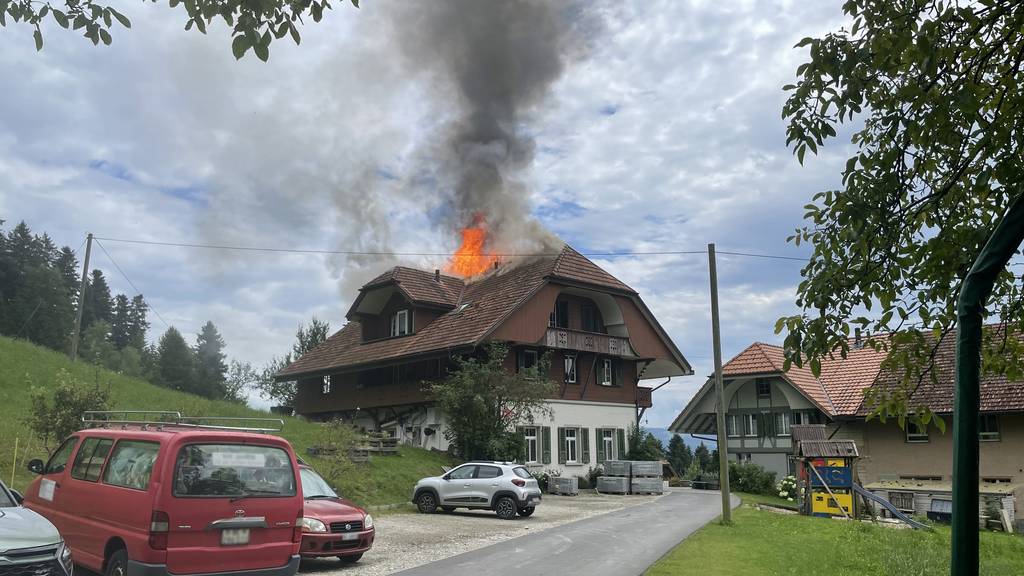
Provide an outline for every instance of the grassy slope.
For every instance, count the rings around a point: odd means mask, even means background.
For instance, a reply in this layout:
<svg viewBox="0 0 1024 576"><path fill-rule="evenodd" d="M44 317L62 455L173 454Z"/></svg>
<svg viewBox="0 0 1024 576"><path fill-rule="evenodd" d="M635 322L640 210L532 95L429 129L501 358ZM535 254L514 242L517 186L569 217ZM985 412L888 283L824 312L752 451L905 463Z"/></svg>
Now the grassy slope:
<svg viewBox="0 0 1024 576"><path fill-rule="evenodd" d="M884 528L867 524L761 511L748 506L746 497L745 504L734 511L732 527L713 522L692 535L652 567L646 576L672 575L677 576L699 575L704 576L757 574L772 575L797 575L824 573L834 576L858 575L927 576L949 573L950 532L948 528L939 528L932 532ZM987 575L1024 574L1024 537L999 533L982 532L980 574Z"/></svg>
<svg viewBox="0 0 1024 576"><path fill-rule="evenodd" d="M15 438L21 446L15 471L14 488L24 488L32 477L24 465L31 458L46 458L46 451L24 426L23 419L29 408L29 390L31 386L47 387L59 369L67 369L81 384L98 384L111 390L112 408L151 410L175 410L190 416L267 416L261 412L232 403L212 401L159 387L143 381L129 378L81 363L72 364L64 355L21 341L0 337L0 476L6 484L11 479ZM407 500L413 483L420 477L439 474L441 465L451 464L445 455L408 447L400 447L400 457L378 457L359 469L365 473L345 478L328 478L345 496L367 505L398 503ZM320 433L320 425L288 417L281 435L292 443L297 453L318 468L316 459L305 457L306 447L315 444ZM24 449L27 443L29 449L26 457Z"/></svg>

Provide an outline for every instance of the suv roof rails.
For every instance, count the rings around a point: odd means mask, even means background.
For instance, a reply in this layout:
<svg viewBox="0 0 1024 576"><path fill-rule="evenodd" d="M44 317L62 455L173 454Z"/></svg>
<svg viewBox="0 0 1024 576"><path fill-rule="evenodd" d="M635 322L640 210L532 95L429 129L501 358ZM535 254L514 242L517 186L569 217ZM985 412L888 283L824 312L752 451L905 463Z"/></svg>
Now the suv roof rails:
<svg viewBox="0 0 1024 576"><path fill-rule="evenodd" d="M129 426L138 426L144 430L152 426L159 429L168 428L179 428L221 430L260 433L269 433L280 432L284 426L284 419L268 418L208 416L200 417L184 417L180 412L172 411L118 410L114 411L85 411L81 419L83 423L96 427L108 427L112 425ZM219 425L212 422L230 423Z"/></svg>

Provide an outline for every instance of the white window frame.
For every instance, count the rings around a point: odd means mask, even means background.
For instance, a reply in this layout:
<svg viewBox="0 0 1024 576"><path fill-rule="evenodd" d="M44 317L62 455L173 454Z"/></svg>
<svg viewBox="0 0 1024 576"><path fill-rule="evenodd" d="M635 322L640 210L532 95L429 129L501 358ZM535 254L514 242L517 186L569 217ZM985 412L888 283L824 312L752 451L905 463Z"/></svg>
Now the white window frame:
<svg viewBox="0 0 1024 576"><path fill-rule="evenodd" d="M538 351L533 349L522 349L517 356L517 371L521 372L522 371L537 366L540 357ZM532 357L532 365L528 366L527 365L526 359L528 355Z"/></svg>
<svg viewBox="0 0 1024 576"><path fill-rule="evenodd" d="M929 435L927 427L922 427L911 420L906 420L905 437L907 443L926 443L930 441ZM918 431L912 432L912 426Z"/></svg>
<svg viewBox="0 0 1024 576"><path fill-rule="evenodd" d="M564 428L564 434L566 454L566 464L579 464L579 428Z"/></svg>
<svg viewBox="0 0 1024 576"><path fill-rule="evenodd" d="M598 383L603 386L613 386L613 362L611 358L602 359L601 381Z"/></svg>
<svg viewBox="0 0 1024 576"><path fill-rule="evenodd" d="M726 414L726 427L727 437L732 438L737 438L742 436L739 427L738 415L734 414Z"/></svg>
<svg viewBox="0 0 1024 576"><path fill-rule="evenodd" d="M406 335L411 333L410 326L410 315L408 309L402 309L396 311L392 317L391 326L391 336L393 337Z"/></svg>
<svg viewBox="0 0 1024 576"><path fill-rule="evenodd" d="M790 429L791 424L790 421L790 412L779 412L775 414L776 434L778 436L791 436Z"/></svg>
<svg viewBox="0 0 1024 576"><path fill-rule="evenodd" d="M601 440L604 450L605 460L616 460L618 456L617 454L616 429L604 428L601 432L602 435Z"/></svg>
<svg viewBox="0 0 1024 576"><path fill-rule="evenodd" d="M743 433L744 437L758 437L757 414L752 413L741 414L743 423Z"/></svg>
<svg viewBox="0 0 1024 576"><path fill-rule="evenodd" d="M322 395L326 395L330 394L331 388L331 375L324 375L322 379Z"/></svg>
<svg viewBox="0 0 1024 576"><path fill-rule="evenodd" d="M526 464L534 464L539 462L538 455L538 428L530 426L532 427L524 427L523 431L526 442Z"/></svg>
<svg viewBox="0 0 1024 576"><path fill-rule="evenodd" d="M755 379L755 393L758 398L771 398L771 384L769 379L763 378ZM761 387L762 383L767 388L767 392L764 394L761 393Z"/></svg>
<svg viewBox="0 0 1024 576"><path fill-rule="evenodd" d="M564 356L564 382L573 384L577 383L577 359L576 355L568 354Z"/></svg>

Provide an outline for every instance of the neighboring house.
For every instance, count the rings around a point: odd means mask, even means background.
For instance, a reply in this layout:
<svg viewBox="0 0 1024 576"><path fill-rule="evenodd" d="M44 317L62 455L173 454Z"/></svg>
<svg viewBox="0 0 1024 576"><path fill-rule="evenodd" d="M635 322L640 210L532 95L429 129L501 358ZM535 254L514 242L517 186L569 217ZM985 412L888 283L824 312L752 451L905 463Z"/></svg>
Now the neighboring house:
<svg viewBox="0 0 1024 576"><path fill-rule="evenodd" d="M408 445L447 450L445 418L429 401L422 383L444 377L454 356L474 353L488 341L504 341L512 345L506 368L514 370L533 365L542 353L552 352L551 378L559 384L558 391L548 402L554 416L543 421L521 424L528 445L528 464L581 474L600 461L624 455L626 431L651 404L652 388L637 385L640 380L692 374L692 369L635 291L567 246L556 256L539 258L514 266L502 266L470 281L405 267L395 267L363 286L347 314L348 322L341 330L277 374L277 378L298 381L295 412L311 419L343 418L367 429L388 431Z"/></svg>
<svg viewBox="0 0 1024 576"><path fill-rule="evenodd" d="M867 421L869 410L862 400L867 388L895 386L897 376L881 367L885 354L855 344L847 357L824 360L820 377L816 378L806 366L783 371L783 348L758 342L750 346L723 366L729 457L760 464L781 476L792 472L791 458L793 448L788 428L795 424L825 424L831 438L855 440L861 457L856 468L861 482L869 489L889 494L890 500L921 513L943 508L949 496L953 460L952 423L955 353L955 332L940 341L934 361L938 382L924 381L911 398L911 405L925 405L945 419L947 432L941 433L933 424L923 428L910 422L904 430L892 419L882 424L877 418ZM1007 381L1005 377L983 376L981 387L981 492L996 497L1015 496L1019 507L1024 481L1024 383ZM717 435L713 379L709 379L670 426L672 432L705 435Z"/></svg>

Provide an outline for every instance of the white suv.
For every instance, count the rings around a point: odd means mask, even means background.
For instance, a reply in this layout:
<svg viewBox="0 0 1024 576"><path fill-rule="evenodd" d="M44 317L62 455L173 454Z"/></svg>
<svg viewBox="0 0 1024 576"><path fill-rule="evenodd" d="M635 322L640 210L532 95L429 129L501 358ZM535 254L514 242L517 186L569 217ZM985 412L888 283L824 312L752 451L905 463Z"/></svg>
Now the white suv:
<svg viewBox="0 0 1024 576"><path fill-rule="evenodd" d="M442 476L422 478L415 486L412 499L421 513L434 513L439 506L444 512L451 512L457 508L486 509L494 510L500 519L514 519L517 514L524 517L530 516L541 500L541 492L537 481L526 468L518 464L498 462L469 462L453 469Z"/></svg>

